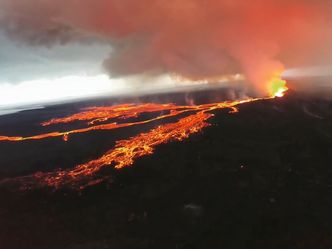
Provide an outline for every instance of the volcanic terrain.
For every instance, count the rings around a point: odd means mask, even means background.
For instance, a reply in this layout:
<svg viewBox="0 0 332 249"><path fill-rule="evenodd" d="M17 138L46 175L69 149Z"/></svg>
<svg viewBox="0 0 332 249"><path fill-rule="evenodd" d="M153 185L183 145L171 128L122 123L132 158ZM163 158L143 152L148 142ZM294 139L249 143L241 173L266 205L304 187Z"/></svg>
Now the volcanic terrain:
<svg viewBox="0 0 332 249"><path fill-rule="evenodd" d="M59 188L48 186L20 189L21 181L12 180L39 172L51 172L58 169L69 169L79 164L96 159L115 145L116 141L130 138L164 123L159 120L147 124L111 130L101 130L69 136L67 143L61 137L21 142L5 141L0 142L0 221L0 249L46 249L153 248L193 249L197 248L256 249L321 249L332 248L331 192L332 132L332 101L290 92L282 98L266 99L238 105L239 113L230 113L230 109L218 109L208 112L215 115L207 121L210 125L182 140L158 144L152 154L136 158L131 166L118 169L111 167L102 168L98 174L102 180L78 190L66 186ZM39 124L53 118L72 115L82 108L92 106L107 106L110 100L96 100L72 104L53 106L38 110L32 110L0 117L0 135L24 137L52 131L52 127L41 128ZM181 95L171 96L151 96L138 100L142 103L170 103L168 97L179 104L186 104ZM197 93L189 97L199 103L205 103L212 96L206 93ZM66 125L74 129L83 128L82 123L56 125L59 129ZM153 114L145 113L139 119L153 118Z"/></svg>

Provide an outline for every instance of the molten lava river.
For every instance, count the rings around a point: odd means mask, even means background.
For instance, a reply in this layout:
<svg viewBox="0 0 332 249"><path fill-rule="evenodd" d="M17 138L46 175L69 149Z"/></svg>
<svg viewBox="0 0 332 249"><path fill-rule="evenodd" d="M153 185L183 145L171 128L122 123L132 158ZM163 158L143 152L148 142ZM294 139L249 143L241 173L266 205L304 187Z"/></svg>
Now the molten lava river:
<svg viewBox="0 0 332 249"><path fill-rule="evenodd" d="M209 104L186 106L181 106L173 104L157 104L153 103L137 104L126 104L107 107L93 107L87 108L76 114L61 118L54 119L41 123L42 127L58 124L66 124L79 121L86 122L86 127L84 128L62 132L52 132L26 137L18 137L0 136L0 141L20 142L28 140L39 140L49 138L62 137L64 141L68 141L71 135L99 130L110 130L150 123L159 120L165 120L164 124L158 126L145 133L142 133L124 140L117 141L115 146L98 158L76 166L70 169L47 172L40 172L25 176L5 179L0 182L2 184L18 184L20 189L24 190L45 187L51 187L56 189L65 187L76 189L81 189L108 180L110 176L106 176L99 172L106 167L112 167L116 169L120 169L132 165L135 159L147 155L152 154L156 146L173 141L180 141L187 138L192 134L200 132L204 128L209 126L208 120L213 116L212 111L220 109L228 109L233 113L238 111L237 106L246 103L264 99L265 98L250 98L245 100L221 102ZM149 113L157 113L157 112L165 114L149 119L132 122L125 122L131 118L138 117L142 114ZM278 90L278 94L268 98L269 99L280 95L280 90ZM176 119L174 122L166 121L170 118ZM119 119L122 123L116 123Z"/></svg>

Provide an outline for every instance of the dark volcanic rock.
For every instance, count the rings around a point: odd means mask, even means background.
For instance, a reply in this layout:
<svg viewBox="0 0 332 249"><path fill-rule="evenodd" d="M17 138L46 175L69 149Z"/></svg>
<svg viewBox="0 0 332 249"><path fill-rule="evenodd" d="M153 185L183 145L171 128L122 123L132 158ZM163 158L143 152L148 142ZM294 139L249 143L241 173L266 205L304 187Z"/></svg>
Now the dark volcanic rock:
<svg viewBox="0 0 332 249"><path fill-rule="evenodd" d="M0 248L9 249L68 249L135 248L182 249L206 248L243 249L247 248L268 249L321 249L332 248L331 191L332 185L330 181L332 156L332 101L298 96L293 93L283 98L241 105L239 114L228 114L226 110L218 111L211 121L212 126L182 142L170 143L158 147L153 155L137 160L133 167L114 172L114 182L108 186L103 184L89 188L80 193L64 191L50 192L44 191L14 192L4 188L0 190ZM15 145L11 144L0 144L1 175L5 176L22 174L36 170L54 168L57 164L72 165L82 160L94 158L103 151L110 148L113 142L125 133L126 137L138 131L134 130L91 134L76 137L70 142L65 144L56 140ZM30 132L37 127L30 124L44 117L31 117L24 113L30 131L24 130L24 120L19 125L22 132ZM13 131L13 126L6 129ZM6 127L3 122L1 129Z"/></svg>

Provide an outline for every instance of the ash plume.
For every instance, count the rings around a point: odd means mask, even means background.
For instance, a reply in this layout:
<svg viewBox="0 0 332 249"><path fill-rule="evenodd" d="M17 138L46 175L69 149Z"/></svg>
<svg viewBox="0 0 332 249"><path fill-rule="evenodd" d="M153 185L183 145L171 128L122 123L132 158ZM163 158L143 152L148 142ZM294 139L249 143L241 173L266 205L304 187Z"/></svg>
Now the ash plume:
<svg viewBox="0 0 332 249"><path fill-rule="evenodd" d="M0 0L0 26L14 40L26 42L32 45L41 45L48 46L86 39L86 37L108 41L113 47L108 58L103 64L112 78L133 75L156 75L169 74L192 80L214 80L223 74L244 73L251 87L263 94L267 91L264 83L274 74L284 71L284 65L291 66L322 57L311 53L316 46L322 51L332 39L329 24L332 7L328 1L298 0L253 0L249 1L237 0L99 0Z"/></svg>

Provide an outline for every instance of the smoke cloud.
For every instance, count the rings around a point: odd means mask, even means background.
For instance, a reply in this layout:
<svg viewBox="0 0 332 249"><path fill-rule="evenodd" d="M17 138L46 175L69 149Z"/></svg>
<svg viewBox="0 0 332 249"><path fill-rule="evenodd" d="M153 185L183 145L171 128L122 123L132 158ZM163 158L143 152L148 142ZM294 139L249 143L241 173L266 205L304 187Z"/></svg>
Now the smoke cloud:
<svg viewBox="0 0 332 249"><path fill-rule="evenodd" d="M93 0L0 0L0 26L12 39L26 42L32 45L48 46L76 41L85 41L89 38L106 40L111 43L113 48L104 64L111 77L119 77L131 75L154 75L169 74L193 80L203 80L216 79L222 75L243 72L252 86L262 93L266 92L265 83L271 76L284 70L284 65L289 66L298 65L315 59L322 60L313 52L317 46L322 53L331 39L330 16L332 5L323 0L215 0Z"/></svg>

